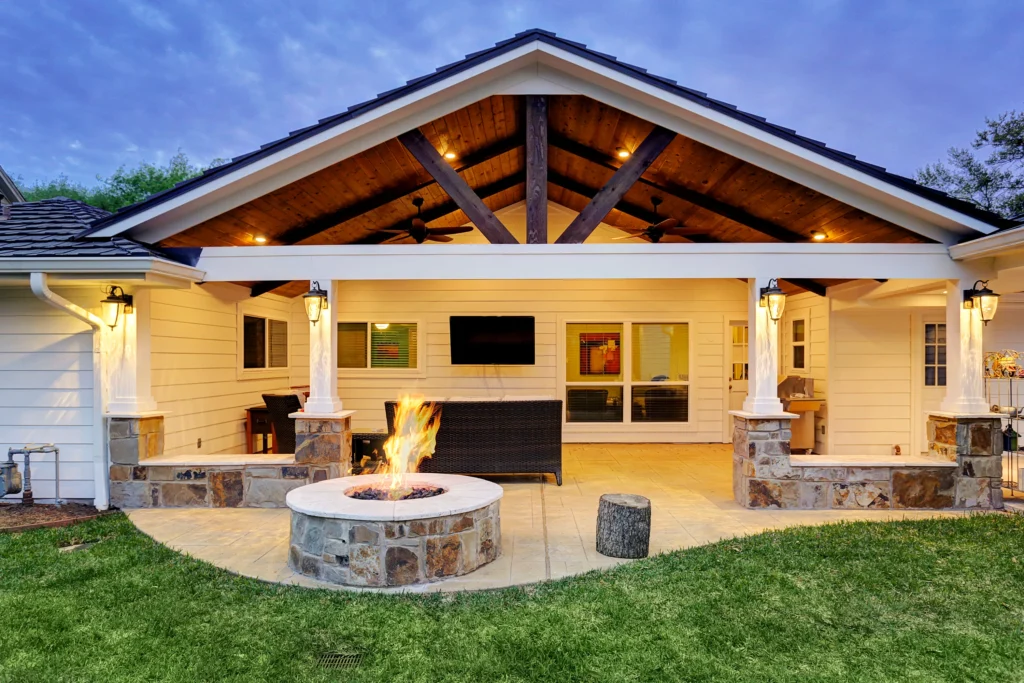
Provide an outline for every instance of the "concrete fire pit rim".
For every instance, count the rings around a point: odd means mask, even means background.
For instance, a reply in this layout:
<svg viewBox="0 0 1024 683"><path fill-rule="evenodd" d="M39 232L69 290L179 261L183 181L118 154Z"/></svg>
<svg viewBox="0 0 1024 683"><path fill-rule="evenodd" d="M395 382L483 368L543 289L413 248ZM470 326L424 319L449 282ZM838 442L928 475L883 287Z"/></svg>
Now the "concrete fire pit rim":
<svg viewBox="0 0 1024 683"><path fill-rule="evenodd" d="M372 501L350 498L344 492L356 486L363 486L384 480L383 475L359 475L328 480L296 488L286 494L286 504L293 511L310 516L365 521L392 522L449 516L474 511L501 499L504 493L501 486L478 478L459 475L419 473L408 477L411 484L434 485L446 489L446 493L430 498L400 501Z"/></svg>

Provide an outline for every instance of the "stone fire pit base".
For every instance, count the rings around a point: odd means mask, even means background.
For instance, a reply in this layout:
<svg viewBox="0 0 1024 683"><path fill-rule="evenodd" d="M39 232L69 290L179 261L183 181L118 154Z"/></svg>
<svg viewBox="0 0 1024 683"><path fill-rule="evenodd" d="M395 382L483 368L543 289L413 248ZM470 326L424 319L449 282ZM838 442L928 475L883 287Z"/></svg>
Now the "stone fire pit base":
<svg viewBox="0 0 1024 683"><path fill-rule="evenodd" d="M409 478L412 483L441 486L447 492L431 498L403 501L368 501L347 497L344 492L354 486L364 486L380 479L380 475L365 475L341 478L302 487L287 494L287 503L292 511L291 536L288 563L298 573L327 582L355 586L391 587L431 582L468 573L496 559L500 553L500 510L501 486L480 479L455 475L417 474Z"/></svg>

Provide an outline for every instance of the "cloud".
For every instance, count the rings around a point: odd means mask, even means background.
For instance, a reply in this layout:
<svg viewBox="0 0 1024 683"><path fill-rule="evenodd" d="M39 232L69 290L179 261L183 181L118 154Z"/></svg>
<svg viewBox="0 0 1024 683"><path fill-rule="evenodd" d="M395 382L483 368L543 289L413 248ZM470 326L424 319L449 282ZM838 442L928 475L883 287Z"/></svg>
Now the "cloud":
<svg viewBox="0 0 1024 683"><path fill-rule="evenodd" d="M5 15L0 31L17 77L5 83L0 105L0 122L18 133L0 136L3 167L32 181L63 174L87 184L123 165L165 159L183 148L196 163L242 154L298 129L530 27L545 28L701 90L870 161L906 174L943 155L947 146L967 143L986 118L1022 104L1012 76L1024 72L1024 33L1003 30L1024 21L1024 5L992 2L983 12L955 0L937 0L927 3L864 3L853 0L805 1L781 4L749 0L715 3L682 0L672 3L631 0L515 0L505 3L411 0L384 3L326 0L281 3L277 0L84 3L73 0L47 0L31 12L14 9ZM69 139L80 145L68 159Z"/></svg>

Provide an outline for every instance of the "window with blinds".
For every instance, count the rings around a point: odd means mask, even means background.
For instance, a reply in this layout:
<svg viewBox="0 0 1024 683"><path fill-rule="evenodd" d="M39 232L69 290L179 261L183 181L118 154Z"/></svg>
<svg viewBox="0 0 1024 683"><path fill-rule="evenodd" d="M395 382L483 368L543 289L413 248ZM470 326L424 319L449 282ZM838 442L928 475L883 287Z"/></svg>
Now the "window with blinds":
<svg viewBox="0 0 1024 683"><path fill-rule="evenodd" d="M353 369L415 369L419 367L418 352L418 325L414 323L343 322L338 324L338 367Z"/></svg>
<svg viewBox="0 0 1024 683"><path fill-rule="evenodd" d="M243 320L243 369L251 369L288 368L288 322L249 315L244 315Z"/></svg>

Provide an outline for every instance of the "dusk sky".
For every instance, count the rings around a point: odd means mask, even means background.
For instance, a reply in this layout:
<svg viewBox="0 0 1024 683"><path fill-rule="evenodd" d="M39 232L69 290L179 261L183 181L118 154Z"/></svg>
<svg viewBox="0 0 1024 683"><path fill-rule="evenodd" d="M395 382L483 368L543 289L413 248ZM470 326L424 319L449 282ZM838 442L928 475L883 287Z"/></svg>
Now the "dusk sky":
<svg viewBox="0 0 1024 683"><path fill-rule="evenodd" d="M0 166L29 183L63 174L88 185L124 164L164 161L180 149L198 164L238 155L523 30L540 27L670 78L894 171L911 176L918 167L942 157L949 146L968 144L987 117L1024 106L1024 2L966 0L751 2L641 2L628 0L461 2L352 2L163 0L0 0L0 62L4 76L0 105Z"/></svg>

